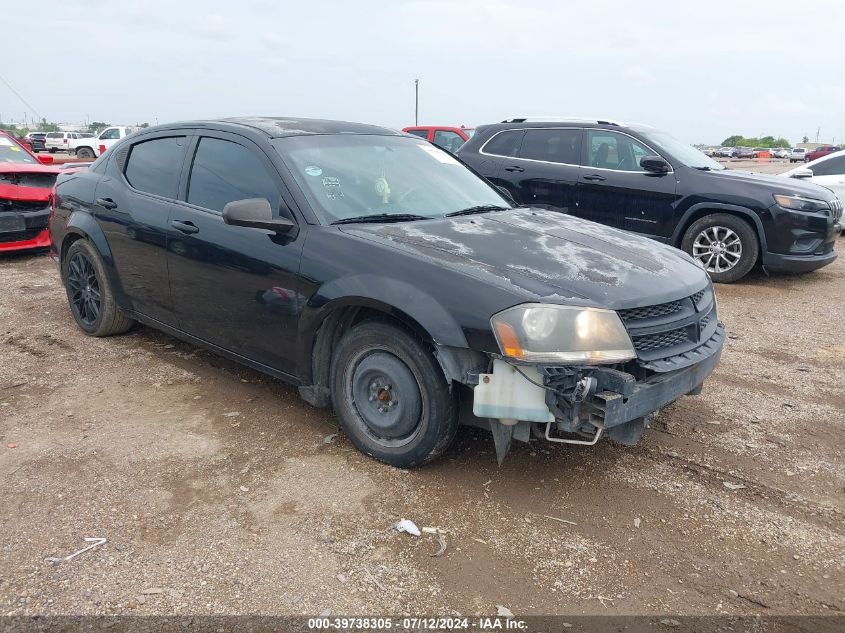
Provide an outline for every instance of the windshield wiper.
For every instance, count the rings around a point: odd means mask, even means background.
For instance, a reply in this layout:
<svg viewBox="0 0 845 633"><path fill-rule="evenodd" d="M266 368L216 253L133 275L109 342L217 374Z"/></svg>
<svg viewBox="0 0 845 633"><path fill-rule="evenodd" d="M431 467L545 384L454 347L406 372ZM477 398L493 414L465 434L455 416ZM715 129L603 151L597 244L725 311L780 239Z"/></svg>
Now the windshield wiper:
<svg viewBox="0 0 845 633"><path fill-rule="evenodd" d="M498 205L479 205L446 214L444 217L451 217L484 213L492 211L505 210L509 209L511 207L505 207Z"/></svg>
<svg viewBox="0 0 845 633"><path fill-rule="evenodd" d="M381 213L383 214L365 215L357 216L348 218L344 218L331 222L332 225L358 223L383 223L409 221L433 219L429 217L413 214L395 214Z"/></svg>

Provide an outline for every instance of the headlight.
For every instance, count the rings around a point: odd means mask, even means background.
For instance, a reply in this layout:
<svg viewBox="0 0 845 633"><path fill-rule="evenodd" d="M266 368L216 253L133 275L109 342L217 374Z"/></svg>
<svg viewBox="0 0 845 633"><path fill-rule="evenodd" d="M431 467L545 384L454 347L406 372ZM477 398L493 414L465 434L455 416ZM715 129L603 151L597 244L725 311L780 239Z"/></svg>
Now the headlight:
<svg viewBox="0 0 845 633"><path fill-rule="evenodd" d="M806 198L798 196L791 196L775 194L774 199L777 204L782 207L793 210L807 212L812 212L829 211L830 205L825 201L816 199Z"/></svg>
<svg viewBox="0 0 845 633"><path fill-rule="evenodd" d="M506 357L529 362L596 364L622 362L636 357L630 338L617 313L611 310L541 304L523 304L503 311L493 316L491 322L501 352Z"/></svg>

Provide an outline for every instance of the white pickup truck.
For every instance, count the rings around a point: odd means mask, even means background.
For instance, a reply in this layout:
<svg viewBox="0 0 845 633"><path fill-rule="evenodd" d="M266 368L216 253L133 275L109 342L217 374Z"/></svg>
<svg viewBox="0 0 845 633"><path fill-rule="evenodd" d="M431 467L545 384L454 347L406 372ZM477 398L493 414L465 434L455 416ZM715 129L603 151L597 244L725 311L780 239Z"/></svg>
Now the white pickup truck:
<svg viewBox="0 0 845 633"><path fill-rule="evenodd" d="M69 140L68 149L68 153L74 154L79 158L93 159L97 157L118 141L135 132L138 128L123 126L113 126L105 129L94 137L73 139Z"/></svg>

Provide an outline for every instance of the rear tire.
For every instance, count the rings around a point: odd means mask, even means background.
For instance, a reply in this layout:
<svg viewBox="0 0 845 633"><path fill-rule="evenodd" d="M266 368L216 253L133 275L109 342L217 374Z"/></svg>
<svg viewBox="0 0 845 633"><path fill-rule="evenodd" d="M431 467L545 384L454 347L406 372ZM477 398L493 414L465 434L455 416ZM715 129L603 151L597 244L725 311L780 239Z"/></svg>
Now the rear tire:
<svg viewBox="0 0 845 633"><path fill-rule="evenodd" d="M682 241L682 249L702 263L713 281L719 283L732 283L744 277L754 266L759 255L759 246L756 233L748 223L733 215L717 213L700 218L687 228Z"/></svg>
<svg viewBox="0 0 845 633"><path fill-rule="evenodd" d="M454 439L458 425L457 406L454 394L433 355L417 338L396 326L380 321L366 321L356 326L342 337L332 359L331 391L334 408L344 431L360 451L388 464L402 468L409 468L430 462L444 453Z"/></svg>
<svg viewBox="0 0 845 633"><path fill-rule="evenodd" d="M76 150L75 154L79 158L91 159L95 158L94 151L87 147L81 147Z"/></svg>
<svg viewBox="0 0 845 633"><path fill-rule="evenodd" d="M94 248L85 239L79 239L71 245L62 262L62 275L71 312L78 326L88 335L100 337L124 333L133 327L135 321L122 313L117 306L102 260Z"/></svg>

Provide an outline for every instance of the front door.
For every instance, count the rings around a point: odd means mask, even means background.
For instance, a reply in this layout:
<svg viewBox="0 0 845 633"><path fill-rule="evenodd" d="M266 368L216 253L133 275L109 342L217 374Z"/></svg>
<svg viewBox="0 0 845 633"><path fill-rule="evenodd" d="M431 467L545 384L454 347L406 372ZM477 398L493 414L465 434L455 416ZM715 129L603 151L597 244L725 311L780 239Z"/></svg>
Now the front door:
<svg viewBox="0 0 845 633"><path fill-rule="evenodd" d="M93 212L107 240L122 289L133 310L168 325L176 325L167 273L166 244L171 210L176 206L180 179L188 142L188 136L167 132L131 145L109 161L105 175L97 185Z"/></svg>
<svg viewBox="0 0 845 633"><path fill-rule="evenodd" d="M168 261L174 306L181 329L212 344L247 357L283 372L294 374L297 322L305 301L297 278L305 230L296 230L287 235L278 235L267 230L226 225L221 215L227 202L251 198L266 198L276 213L287 212L291 200L283 201L284 185L272 164L257 145L237 135L207 132L195 141L189 175L182 196L186 202L171 214L172 235L168 241Z"/></svg>
<svg viewBox="0 0 845 633"><path fill-rule="evenodd" d="M580 217L630 231L663 237L671 236L673 209L675 199L676 181L674 172L659 174L645 171L639 164L640 159L647 155L657 155L654 151L629 135L620 132L598 129L587 129L584 134L583 165L577 188L577 210L575 214Z"/></svg>

